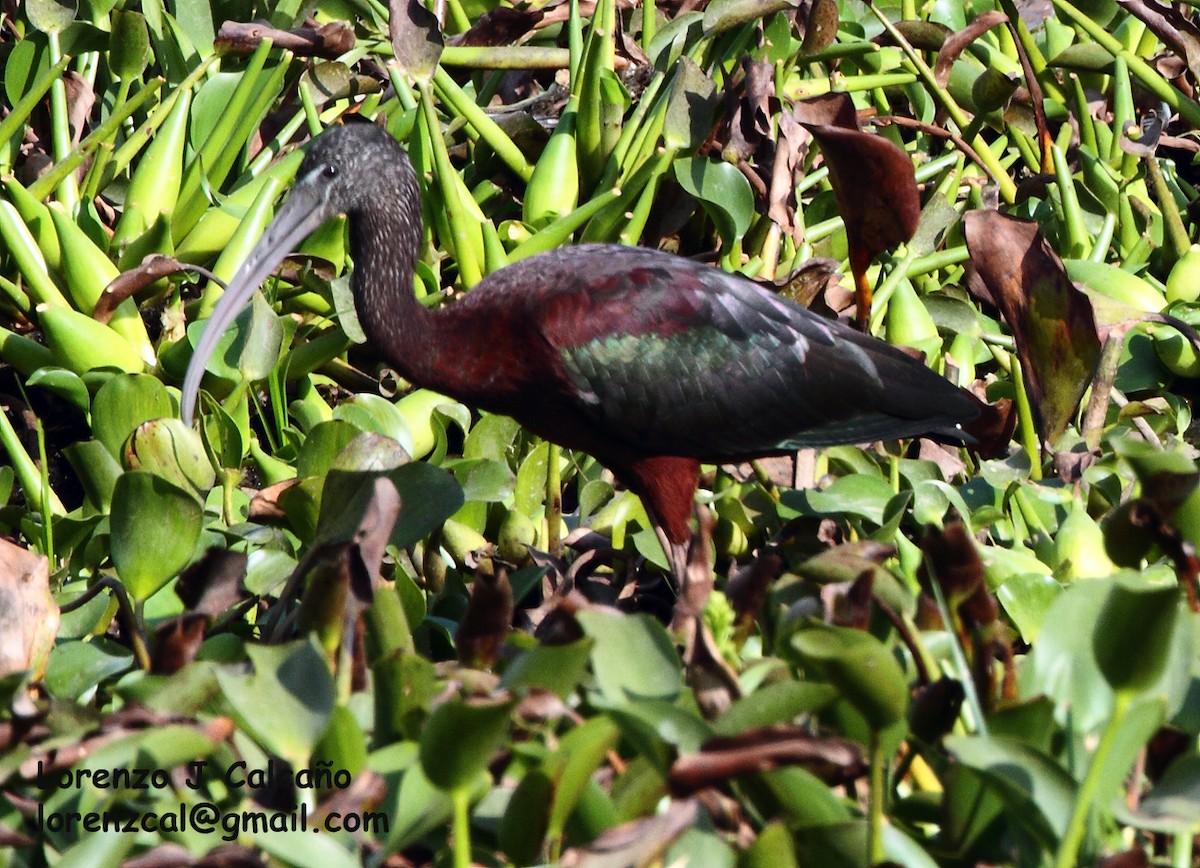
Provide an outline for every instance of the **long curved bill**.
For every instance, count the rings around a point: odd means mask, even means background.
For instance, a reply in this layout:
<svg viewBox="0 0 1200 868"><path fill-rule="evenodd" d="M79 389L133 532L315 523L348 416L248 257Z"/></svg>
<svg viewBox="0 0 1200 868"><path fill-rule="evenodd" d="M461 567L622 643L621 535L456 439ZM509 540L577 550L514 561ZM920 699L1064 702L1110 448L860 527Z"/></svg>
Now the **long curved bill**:
<svg viewBox="0 0 1200 868"><path fill-rule="evenodd" d="M294 188L219 300L206 324L187 369L181 394L181 416L186 425L191 425L200 386L207 364L219 340L265 279L293 249L327 219L324 199L302 179Z"/></svg>

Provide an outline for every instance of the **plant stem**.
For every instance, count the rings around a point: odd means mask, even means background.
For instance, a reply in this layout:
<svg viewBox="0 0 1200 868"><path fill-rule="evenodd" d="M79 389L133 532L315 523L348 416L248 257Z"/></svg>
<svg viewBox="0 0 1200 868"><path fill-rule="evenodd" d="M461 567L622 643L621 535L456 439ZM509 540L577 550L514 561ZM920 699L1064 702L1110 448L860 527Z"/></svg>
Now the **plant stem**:
<svg viewBox="0 0 1200 868"><path fill-rule="evenodd" d="M985 736L989 733L981 701L964 651L959 640L954 621L931 560L926 556L925 565L930 579L929 583L940 615L950 640L951 652L966 699L972 713L975 733Z"/></svg>
<svg viewBox="0 0 1200 868"><path fill-rule="evenodd" d="M1030 478L1035 481L1042 479L1040 440L1034 426L1032 406L1025 384L1020 360L1014 357L1012 361L1011 372L1015 388L1015 396L1018 412L1018 426L1022 445L1031 462Z"/></svg>
<svg viewBox="0 0 1200 868"><path fill-rule="evenodd" d="M561 555L562 494L560 466L561 447L556 444L548 443L546 508L547 524L547 549L551 555L557 557Z"/></svg>
<svg viewBox="0 0 1200 868"><path fill-rule="evenodd" d="M469 792L464 788L459 788L452 793L453 809L453 817L452 840L454 864L455 868L468 868L472 865L469 823Z"/></svg>
<svg viewBox="0 0 1200 868"><path fill-rule="evenodd" d="M1133 694L1123 691L1116 694L1112 714L1089 765L1088 770L1078 789L1072 813L1055 859L1055 868L1070 868L1078 864L1079 851L1087 832L1087 822L1100 777L1132 701Z"/></svg>
<svg viewBox="0 0 1200 868"><path fill-rule="evenodd" d="M868 851L870 864L875 865L883 862L885 858L882 833L883 829L884 807L886 791L886 762L880 733L876 732L872 736L871 755L869 776L868 835Z"/></svg>

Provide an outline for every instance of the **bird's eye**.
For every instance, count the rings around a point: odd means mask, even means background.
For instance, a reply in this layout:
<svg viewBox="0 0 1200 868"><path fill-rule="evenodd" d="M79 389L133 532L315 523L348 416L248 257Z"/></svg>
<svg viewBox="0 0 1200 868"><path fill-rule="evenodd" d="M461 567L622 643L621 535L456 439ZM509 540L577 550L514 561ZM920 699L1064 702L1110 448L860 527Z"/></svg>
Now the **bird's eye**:
<svg viewBox="0 0 1200 868"><path fill-rule="evenodd" d="M323 171L325 177L331 179L337 176L338 170L336 166L331 164L327 164L324 168L324 173Z"/></svg>

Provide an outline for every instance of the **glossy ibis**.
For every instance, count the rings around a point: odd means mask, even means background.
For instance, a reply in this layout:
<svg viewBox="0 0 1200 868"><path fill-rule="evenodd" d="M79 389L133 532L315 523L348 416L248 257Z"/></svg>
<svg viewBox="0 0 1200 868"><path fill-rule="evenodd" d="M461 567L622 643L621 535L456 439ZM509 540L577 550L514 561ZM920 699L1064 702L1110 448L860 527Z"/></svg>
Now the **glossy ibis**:
<svg viewBox="0 0 1200 868"><path fill-rule="evenodd" d="M421 243L421 202L417 178L405 151L382 128L359 123L330 129L313 141L299 169L294 189L219 301L200 339L184 380L182 417L190 424L202 374L216 342L262 281L300 241L333 215L348 214L357 313L370 343L408 380L486 411L508 415L547 440L593 455L642 498L681 584L685 570L690 517L701 463L728 463L815 446L866 442L934 433L950 436L977 414L977 400L900 351L870 336L791 304L742 277L656 250L601 244L577 246L536 255L494 272L454 304L427 311L413 295L413 275Z"/></svg>

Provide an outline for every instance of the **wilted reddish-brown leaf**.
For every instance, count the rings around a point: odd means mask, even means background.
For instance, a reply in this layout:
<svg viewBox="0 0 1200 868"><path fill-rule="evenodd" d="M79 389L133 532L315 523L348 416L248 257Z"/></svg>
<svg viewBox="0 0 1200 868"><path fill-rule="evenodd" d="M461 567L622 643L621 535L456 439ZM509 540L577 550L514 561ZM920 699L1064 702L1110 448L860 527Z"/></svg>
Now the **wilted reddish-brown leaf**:
<svg viewBox="0 0 1200 868"><path fill-rule="evenodd" d="M44 556L32 553L6 540L0 539L0 676L30 670L36 680L42 675L57 633L60 615L49 589L49 563Z"/></svg>
<svg viewBox="0 0 1200 868"><path fill-rule="evenodd" d="M194 660L196 652L203 641L210 620L206 615L197 613L188 613L164 622L156 627L153 651L151 657L151 674L172 675Z"/></svg>
<svg viewBox="0 0 1200 868"><path fill-rule="evenodd" d="M501 46L513 44L537 25L543 19L543 12L539 10L498 6L486 12L475 21L467 31L449 40L452 44L462 46Z"/></svg>
<svg viewBox="0 0 1200 868"><path fill-rule="evenodd" d="M240 584L246 572L247 554L214 547L208 549L202 558L183 572L177 581L175 590L189 612L197 613L216 618L248 597Z"/></svg>
<svg viewBox="0 0 1200 868"><path fill-rule="evenodd" d="M657 864L673 842L697 822L699 812L697 803L692 799L672 803L665 811L643 819L630 822L606 830L585 848L573 848L564 853L558 863L566 868L608 868L615 865L628 866L646 866Z"/></svg>
<svg viewBox="0 0 1200 868"><path fill-rule="evenodd" d="M781 575L786 565L784 558L775 549L769 549L759 554L749 565L740 569L726 584L725 592L730 604L736 613L736 621L738 632L747 634L751 630L771 583Z"/></svg>
<svg viewBox="0 0 1200 868"><path fill-rule="evenodd" d="M1003 12L992 10L978 15L965 27L947 37L939 50L934 72L939 87L946 88L949 82L951 67L967 47L989 29L997 24L1009 20Z"/></svg>
<svg viewBox="0 0 1200 868"><path fill-rule="evenodd" d="M499 656L511 628L514 607L512 590L506 569L495 567L495 574L490 574L483 569L476 569L467 610L459 625L455 637L458 659L463 665L475 668L490 668Z"/></svg>
<svg viewBox="0 0 1200 868"><path fill-rule="evenodd" d="M935 744L945 735L951 732L958 718L965 696L962 684L957 680L942 676L939 680L918 689L913 696L908 715L910 728L914 735L928 743Z"/></svg>
<svg viewBox="0 0 1200 868"><path fill-rule="evenodd" d="M265 39L271 39L275 47L288 50L296 54L334 59L353 49L356 43L354 33L350 26L343 22L332 22L319 27L308 27L282 30L261 22L246 23L227 21L222 24L214 45L227 51L237 53L252 53Z"/></svg>
<svg viewBox="0 0 1200 868"><path fill-rule="evenodd" d="M1052 445L1062 434L1074 415L1100 361L1101 345L1090 300L1068 278L1061 261L1033 222L1004 216L994 211L972 211L964 217L966 239L977 279L987 288L982 294L973 280L971 290L993 302L1000 310L1013 333L1029 395L1043 441Z"/></svg>
<svg viewBox="0 0 1200 868"><path fill-rule="evenodd" d="M948 521L943 529L928 527L920 544L927 564L932 567L933 576L929 576L924 565L920 569L919 578L923 585L935 580L948 604L953 607L976 592L979 588L984 587L984 567L974 543L961 520Z"/></svg>
<svg viewBox="0 0 1200 868"><path fill-rule="evenodd" d="M859 325L865 327L869 320L872 291L865 272L872 259L880 253L911 238L917 227L920 215L920 199L913 165L908 155L891 141L880 136L838 126L804 123L818 142L825 162L829 168L831 185L846 229L851 269L855 278Z"/></svg>
<svg viewBox="0 0 1200 868"><path fill-rule="evenodd" d="M831 785L845 784L862 776L868 769L859 745L847 739L814 736L801 727L780 725L747 730L733 737L713 738L706 742L698 753L684 754L673 763L669 776L670 791L678 797L689 795L703 788L723 785L738 776L789 766L799 766Z"/></svg>
<svg viewBox="0 0 1200 868"><path fill-rule="evenodd" d="M802 125L818 125L839 127L850 130L859 130L858 115L851 96L846 93L830 93L797 102L793 107L793 118Z"/></svg>
<svg viewBox="0 0 1200 868"><path fill-rule="evenodd" d="M1152 862L1141 847L1110 856L1103 859L1098 863L1098 868L1149 868Z"/></svg>

